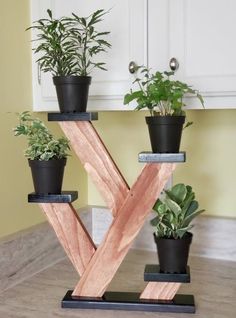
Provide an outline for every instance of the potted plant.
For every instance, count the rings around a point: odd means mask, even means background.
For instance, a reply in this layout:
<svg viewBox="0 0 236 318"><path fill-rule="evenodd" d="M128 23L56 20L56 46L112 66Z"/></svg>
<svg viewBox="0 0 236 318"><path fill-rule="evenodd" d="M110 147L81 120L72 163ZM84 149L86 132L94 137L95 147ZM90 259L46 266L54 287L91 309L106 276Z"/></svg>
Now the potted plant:
<svg viewBox="0 0 236 318"><path fill-rule="evenodd" d="M53 77L53 81L56 87L57 96L60 110L62 112L85 112L87 105L89 86L91 82L91 76L88 76L94 68L98 68L102 70L106 70L105 63L93 60L97 54L105 51L112 46L104 39L110 32L100 32L96 31L96 27L106 12L102 9L98 10L87 17L79 17L74 13L69 17L62 17L59 19L54 18L50 9L47 9L48 17L34 22L27 30L32 29L36 31L36 40L39 44L33 49L35 54L39 54L38 62L40 69L44 72L50 72Z"/></svg>
<svg viewBox="0 0 236 318"><path fill-rule="evenodd" d="M124 105L128 104L132 101L135 100L138 104L135 110L148 109L151 115L146 117L146 122L148 126L152 149L153 153L175 153L179 152L182 131L185 120L185 112L183 109L185 105L183 99L187 94L191 94L197 97L204 107L204 104L202 96L188 85L177 80L172 80L171 78L174 74L174 72L158 72L151 74L149 69L143 66L137 66L138 75L134 82L137 86L138 83L138 89L134 91L131 89L130 93L126 94L124 98ZM184 126L186 127L193 124L189 122Z"/></svg>
<svg viewBox="0 0 236 318"><path fill-rule="evenodd" d="M19 114L19 124L14 129L14 135L19 136L23 135L26 136L29 145L25 151L25 155L28 160L31 169L35 191L38 194L60 194L61 192L64 170L68 154L69 146L69 142L64 136L56 140L41 120L37 118L32 117L28 111Z"/></svg>
<svg viewBox="0 0 236 318"><path fill-rule="evenodd" d="M198 203L195 199L195 194L192 190L191 186L180 183L173 186L170 190L166 190L162 200L158 199L152 209L157 213L156 217L151 220L151 224L154 226L155 230L154 236L157 247L160 267L161 272L168 273L185 273L188 260L189 249L192 239L192 233L188 231L194 226L189 224L195 217L205 210L198 210Z"/></svg>

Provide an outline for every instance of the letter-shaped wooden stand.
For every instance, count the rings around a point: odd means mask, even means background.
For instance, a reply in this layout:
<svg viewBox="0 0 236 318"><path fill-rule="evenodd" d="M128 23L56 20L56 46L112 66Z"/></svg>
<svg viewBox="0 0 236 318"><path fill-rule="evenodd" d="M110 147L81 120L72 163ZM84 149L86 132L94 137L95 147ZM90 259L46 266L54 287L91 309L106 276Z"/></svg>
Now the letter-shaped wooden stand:
<svg viewBox="0 0 236 318"><path fill-rule="evenodd" d="M187 283L190 275L174 275L165 279L163 275L157 271L153 273L154 279L150 279L143 293L105 292L108 286L126 255L132 243L145 222L146 217L149 213L175 168L175 162L183 162L185 158L185 153L173 154L156 154L140 153L140 161L146 163L137 179L130 189L125 180L90 121L97 119L97 113L86 113L68 114L52 113L47 116L52 121L58 121L64 133L71 143L73 149L96 186L113 215L113 221L99 247L97 248L70 202L77 198L75 192L64 192L58 195L45 195L29 194L28 198L29 202L38 202L55 232L60 242L80 277L79 281L73 291L68 291L62 302L62 308L90 308L111 309L182 312L194 312L194 306L193 295L175 295L182 281Z"/></svg>

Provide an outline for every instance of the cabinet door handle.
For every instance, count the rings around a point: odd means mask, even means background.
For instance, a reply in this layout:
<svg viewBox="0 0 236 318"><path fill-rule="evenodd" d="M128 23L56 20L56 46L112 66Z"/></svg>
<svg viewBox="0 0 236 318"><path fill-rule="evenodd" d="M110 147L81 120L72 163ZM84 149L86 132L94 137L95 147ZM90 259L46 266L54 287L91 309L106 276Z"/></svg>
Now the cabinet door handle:
<svg viewBox="0 0 236 318"><path fill-rule="evenodd" d="M174 57L170 59L169 66L172 71L177 71L179 67L179 63L177 59Z"/></svg>
<svg viewBox="0 0 236 318"><path fill-rule="evenodd" d="M133 61L132 60L129 64L129 68L128 66L129 70L129 72L132 74L134 74L137 70L138 65Z"/></svg>

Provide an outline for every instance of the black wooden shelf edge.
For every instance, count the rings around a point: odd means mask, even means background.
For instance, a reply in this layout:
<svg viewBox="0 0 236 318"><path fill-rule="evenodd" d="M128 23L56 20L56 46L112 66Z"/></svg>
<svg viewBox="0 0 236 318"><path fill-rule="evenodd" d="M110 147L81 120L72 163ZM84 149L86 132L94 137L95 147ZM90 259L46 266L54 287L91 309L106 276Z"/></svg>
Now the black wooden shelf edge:
<svg viewBox="0 0 236 318"><path fill-rule="evenodd" d="M136 311L159 312L187 313L195 313L194 295L175 295L174 299L170 301L165 300L161 301L151 300L147 300L139 299L140 294L132 292L106 292L101 299L97 298L78 297L75 299L71 296L73 291L69 290L66 294L61 303L62 308L87 309L117 310Z"/></svg>
<svg viewBox="0 0 236 318"><path fill-rule="evenodd" d="M190 281L190 270L189 266L187 266L186 273L181 273L177 274L173 273L164 273L160 272L160 266L158 265L153 264L149 264L145 266L144 275L144 281L148 281L149 282L153 281L160 282L170 282L189 283Z"/></svg>
<svg viewBox="0 0 236 318"><path fill-rule="evenodd" d="M98 120L98 113L96 112L91 112L65 113L55 112L53 113L48 113L48 121L89 121Z"/></svg>
<svg viewBox="0 0 236 318"><path fill-rule="evenodd" d="M160 153L144 152L140 152L138 156L138 160L139 162L148 163L153 163L157 162L161 163L168 162L172 163L185 162L186 160L186 152L172 153Z"/></svg>
<svg viewBox="0 0 236 318"><path fill-rule="evenodd" d="M40 194L32 193L28 194L28 202L31 203L70 203L78 199L78 192L76 191L62 191L61 194Z"/></svg>

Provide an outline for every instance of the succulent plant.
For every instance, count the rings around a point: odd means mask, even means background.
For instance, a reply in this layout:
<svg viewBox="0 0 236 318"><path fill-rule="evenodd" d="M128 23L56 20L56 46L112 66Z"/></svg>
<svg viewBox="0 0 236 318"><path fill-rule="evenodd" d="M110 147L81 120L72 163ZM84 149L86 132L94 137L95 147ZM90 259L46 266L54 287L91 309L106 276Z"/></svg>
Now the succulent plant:
<svg viewBox="0 0 236 318"><path fill-rule="evenodd" d="M205 210L198 210L199 206L198 202L195 199L195 194L192 190L192 187L188 185L184 185L183 183L175 184L170 190L165 190L163 199L157 199L153 209L156 213L156 217L151 220L151 225L155 226L155 233L157 237L161 237L178 239L183 237L193 226L189 223L198 215Z"/></svg>

